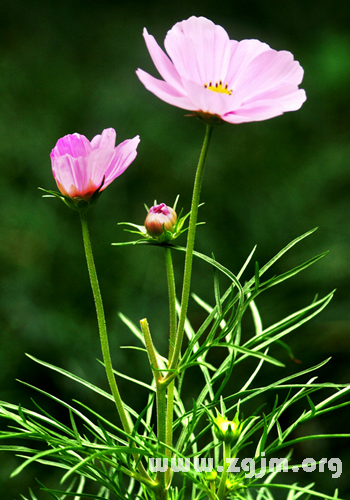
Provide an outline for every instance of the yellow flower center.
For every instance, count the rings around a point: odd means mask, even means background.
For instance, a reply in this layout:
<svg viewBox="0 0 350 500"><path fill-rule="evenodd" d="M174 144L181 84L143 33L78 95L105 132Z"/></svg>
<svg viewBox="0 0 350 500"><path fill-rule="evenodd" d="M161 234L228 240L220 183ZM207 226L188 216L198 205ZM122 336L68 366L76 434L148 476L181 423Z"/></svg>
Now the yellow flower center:
<svg viewBox="0 0 350 500"><path fill-rule="evenodd" d="M228 89L228 85L226 82L225 87L223 84L221 80L220 81L215 83L215 85L214 86L210 80L209 85L206 82L204 85L205 88L214 92L222 93L230 95L232 94L232 90Z"/></svg>

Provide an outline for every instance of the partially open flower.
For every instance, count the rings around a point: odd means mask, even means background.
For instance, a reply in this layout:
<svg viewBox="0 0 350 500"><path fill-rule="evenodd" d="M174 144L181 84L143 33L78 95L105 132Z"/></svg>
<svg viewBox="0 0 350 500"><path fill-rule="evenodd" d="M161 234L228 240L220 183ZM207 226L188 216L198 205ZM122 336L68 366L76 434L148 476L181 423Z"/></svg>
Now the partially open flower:
<svg viewBox="0 0 350 500"><path fill-rule="evenodd" d="M305 91L298 87L303 77L303 69L290 52L273 50L267 44L254 39L241 41L231 40L224 28L203 17L193 17L178 23L167 33L164 43L167 55L159 46L153 36L144 29L144 38L151 57L162 79L157 79L139 68L137 75L146 88L167 103L191 111L210 123L224 121L235 124L239 123L265 120L300 108L306 98Z"/></svg>
<svg viewBox="0 0 350 500"><path fill-rule="evenodd" d="M162 203L151 207L146 217L144 225L149 235L156 238L162 235L164 230L171 232L175 226L177 219L177 215L173 208L169 207L166 204Z"/></svg>
<svg viewBox="0 0 350 500"><path fill-rule="evenodd" d="M76 201L83 200L90 202L91 198L103 190L130 165L137 155L136 149L140 140L139 136L121 143L115 148L116 134L114 128L104 129L101 135L97 135L90 141L84 136L77 133L67 135L60 139L51 153L52 171L59 190L66 197Z"/></svg>
<svg viewBox="0 0 350 500"><path fill-rule="evenodd" d="M214 420L214 433L217 438L221 441L227 443L231 443L236 440L239 436L241 432L243 424L239 421L238 412L237 412L233 420L230 421L220 414L218 413L216 418Z"/></svg>

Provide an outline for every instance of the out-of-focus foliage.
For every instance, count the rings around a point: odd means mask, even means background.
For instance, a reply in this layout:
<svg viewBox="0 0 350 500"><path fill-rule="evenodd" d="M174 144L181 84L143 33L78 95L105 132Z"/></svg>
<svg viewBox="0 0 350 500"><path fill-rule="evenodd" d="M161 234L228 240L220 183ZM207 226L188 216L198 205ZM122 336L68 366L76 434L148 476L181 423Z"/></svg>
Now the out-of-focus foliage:
<svg viewBox="0 0 350 500"><path fill-rule="evenodd" d="M60 136L78 131L90 139L104 128L115 127L119 141L141 134L138 157L131 167L105 191L90 213L93 244L105 305L115 366L121 371L138 374L148 381L150 373L138 351L120 351L119 346L134 342L118 316L120 310L135 322L147 316L161 352L168 334L167 295L163 253L157 248L112 247L110 243L130 238L116 223L127 220L142 225L146 214L143 204L151 205L154 199L171 205L180 193L179 207L188 212L194 173L204 132L203 124L162 102L143 88L134 73L138 66L157 76L141 36L144 25L162 45L167 29L191 15L203 15L224 26L231 38L258 38L279 50L290 50L306 70L303 85L309 98L300 111L264 122L234 126L226 125L215 129L205 172L200 218L207 224L198 228L197 250L211 254L232 270L239 269L253 246L258 243L256 259L262 264L295 237L317 225L320 230L295 253L291 252L280 265L280 272L329 248L331 255L276 291L271 290L258 305L267 324L310 302L317 291L324 295L337 287L337 293L327 311L292 337L293 353L307 367L333 355L330 372L323 370L324 380L349 382L350 327L349 306L350 184L349 95L350 63L349 6L327 1L297 0L293 2L224 1L152 2L85 1L19 0L0 4L0 144L1 178L0 387L1 399L28 405L31 393L15 381L15 377L73 399L81 389L35 365L23 355L27 352L60 366L103 386L104 371L95 360L100 354L94 306L85 265L78 216L56 200L42 198L38 186L55 189L48 155ZM295 450L299 457L342 457L345 473L336 481L322 485L322 474L317 474L318 488L330 494L338 484L344 497L350 490L346 467L350 465L347 443L323 441ZM45 468L29 470L15 480L7 479L15 464L14 458L6 455L0 474L0 491L4 500L27 494L27 484L37 488L34 477L45 478ZM213 287L209 280L211 269L196 261L192 286L208 303L214 303ZM348 415L344 412L318 422L318 434L336 428L348 433ZM127 402L140 409L145 403L144 396L132 393L122 380L119 384ZM202 311L193 301L189 306L193 324L202 320ZM299 368L286 358L286 374ZM266 380L276 379L274 369L266 369ZM175 262L181 271L183 255L175 255ZM112 413L112 406L103 410Z"/></svg>

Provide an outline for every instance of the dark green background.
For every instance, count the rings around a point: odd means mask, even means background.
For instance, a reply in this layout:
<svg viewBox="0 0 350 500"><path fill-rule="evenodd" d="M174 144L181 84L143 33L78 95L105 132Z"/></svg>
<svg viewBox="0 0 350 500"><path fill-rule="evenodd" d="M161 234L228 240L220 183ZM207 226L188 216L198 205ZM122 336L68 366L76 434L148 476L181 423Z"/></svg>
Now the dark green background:
<svg viewBox="0 0 350 500"><path fill-rule="evenodd" d="M90 139L107 127L115 127L119 142L139 134L141 138L137 160L104 193L90 215L91 231L109 329L114 363L119 370L151 380L144 355L119 349L120 345L137 344L118 317L119 310L136 322L147 316L158 347L164 355L167 338L167 296L162 249L153 248L115 248L110 243L131 238L117 223L124 220L142 224L145 216L144 203L151 205L154 199L171 205L180 193L179 207L189 210L193 178L204 132L202 123L184 116L184 111L167 105L145 90L134 74L137 66L157 76L141 35L144 25L162 46L167 29L191 15L203 15L224 26L232 39L257 38L270 44L273 48L290 50L305 69L303 85L309 98L300 110L265 122L223 126L215 129L205 172L200 219L208 223L199 228L196 246L237 273L253 246L258 243L256 258L262 265L293 238L317 225L320 229L276 265L275 272L282 272L329 248L331 254L303 274L269 292L258 301L265 327L311 302L317 292L322 296L337 287L335 299L319 317L293 334L289 342L303 369L332 356L329 366L320 372L320 380L344 383L350 380L349 253L350 236L349 101L350 65L349 5L327 1L222 1L152 2L17 0L0 4L0 139L1 185L0 249L1 269L0 296L0 398L30 406L33 395L49 410L67 420L67 415L14 380L18 378L50 391L68 401L76 397L91 405L96 404L113 418L113 409L70 382L36 365L24 356L25 352L58 365L106 388L105 374L94 358L101 358L94 307L85 266L78 216L57 200L42 198L37 186L55 190L49 155L59 137L77 131ZM319 489L331 494L338 485L342 499L350 494L348 442L323 440L297 449L297 457L341 457L344 472L338 481L320 473L312 477ZM50 468L31 466L15 479L7 479L19 461L9 454L1 454L0 493L3 500L26 497L28 484L37 492L35 476L52 485L54 480ZM330 414L297 432L306 433L349 432L349 412L346 408L337 415ZM213 304L212 272L205 264L195 262L193 290ZM279 347L272 352L286 363L286 369L266 368L267 381L299 370ZM120 381L121 390L128 403L141 410L146 397ZM204 313L191 302L190 313L195 327L200 325ZM243 367L231 384L236 391L249 374ZM182 255L174 255L178 270L182 270ZM304 474L304 484L311 481L311 474ZM245 337L252 327L248 321Z"/></svg>

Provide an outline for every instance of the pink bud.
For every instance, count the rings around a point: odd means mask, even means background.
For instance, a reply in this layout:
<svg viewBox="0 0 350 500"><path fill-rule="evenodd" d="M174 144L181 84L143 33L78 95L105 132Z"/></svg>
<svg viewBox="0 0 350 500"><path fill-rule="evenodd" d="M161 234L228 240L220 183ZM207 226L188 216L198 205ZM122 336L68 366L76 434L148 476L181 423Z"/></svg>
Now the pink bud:
<svg viewBox="0 0 350 500"><path fill-rule="evenodd" d="M177 219L177 215L175 211L170 207L163 203L156 205L151 207L145 220L144 225L149 235L156 238L162 235L163 231L163 226L167 231L172 231Z"/></svg>

